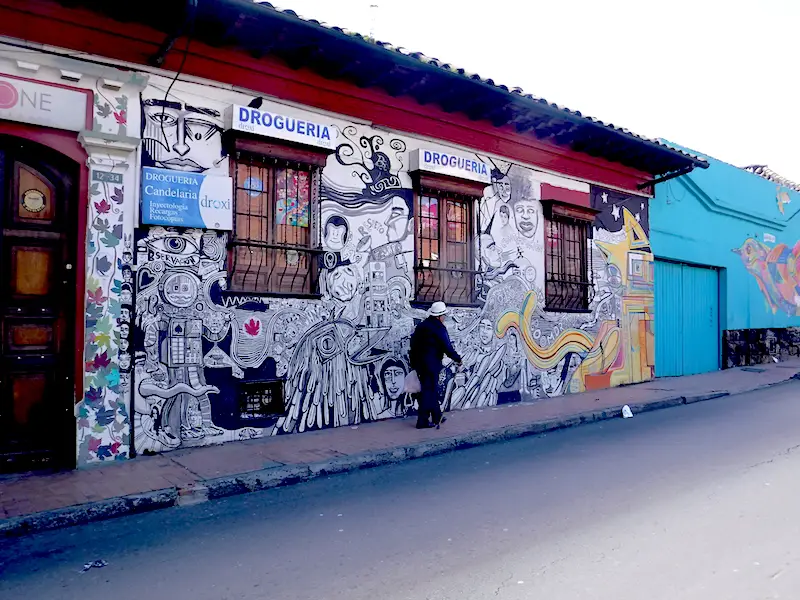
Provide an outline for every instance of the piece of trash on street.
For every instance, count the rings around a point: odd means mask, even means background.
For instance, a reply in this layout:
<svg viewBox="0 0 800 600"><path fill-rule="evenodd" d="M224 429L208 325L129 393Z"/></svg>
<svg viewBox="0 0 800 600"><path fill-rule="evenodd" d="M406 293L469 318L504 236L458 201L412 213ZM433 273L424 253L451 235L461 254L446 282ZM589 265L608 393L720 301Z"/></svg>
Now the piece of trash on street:
<svg viewBox="0 0 800 600"><path fill-rule="evenodd" d="M85 563L81 572L81 574L93 568L102 568L108 565L108 562L104 560L96 560L94 561Z"/></svg>
<svg viewBox="0 0 800 600"><path fill-rule="evenodd" d="M629 406L628 405L624 405L622 409L622 417L625 418L632 418L633 414Z"/></svg>
<svg viewBox="0 0 800 600"><path fill-rule="evenodd" d="M351 429L356 430L360 427L357 426L352 426Z"/></svg>
<svg viewBox="0 0 800 600"><path fill-rule="evenodd" d="M774 362L777 363L779 362L779 358L775 356L773 356L771 357Z"/></svg>

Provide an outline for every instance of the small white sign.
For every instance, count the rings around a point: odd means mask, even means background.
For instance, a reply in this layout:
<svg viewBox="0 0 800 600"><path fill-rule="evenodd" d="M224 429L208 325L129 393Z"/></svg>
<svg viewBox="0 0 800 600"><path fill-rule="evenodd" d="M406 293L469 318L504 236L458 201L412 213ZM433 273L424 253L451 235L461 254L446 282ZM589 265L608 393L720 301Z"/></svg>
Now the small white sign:
<svg viewBox="0 0 800 600"><path fill-rule="evenodd" d="M41 82L29 81L10 77L0 74L0 119L32 124L73 131L83 131L87 125L87 93Z"/></svg>
<svg viewBox="0 0 800 600"><path fill-rule="evenodd" d="M774 235L769 233L764 233L763 238L765 243L775 243L776 239Z"/></svg>
<svg viewBox="0 0 800 600"><path fill-rule="evenodd" d="M426 171L484 183L491 183L491 167L474 156L463 155L447 151L421 148L411 152L410 170Z"/></svg>
<svg viewBox="0 0 800 600"><path fill-rule="evenodd" d="M265 104L258 109L239 105L234 105L226 111L226 125L230 129L327 149L334 149L338 135L338 130L334 125L305 118L285 114Z"/></svg>

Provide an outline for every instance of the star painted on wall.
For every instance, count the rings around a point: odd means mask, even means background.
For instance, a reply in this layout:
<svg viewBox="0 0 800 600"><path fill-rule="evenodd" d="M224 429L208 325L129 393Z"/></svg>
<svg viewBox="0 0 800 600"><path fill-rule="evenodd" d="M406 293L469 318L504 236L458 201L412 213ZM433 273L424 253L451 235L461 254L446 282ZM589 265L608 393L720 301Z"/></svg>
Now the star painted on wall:
<svg viewBox="0 0 800 600"><path fill-rule="evenodd" d="M640 209L643 210L645 209L645 204L643 201L640 205Z"/></svg>
<svg viewBox="0 0 800 600"><path fill-rule="evenodd" d="M637 212L635 215L635 218L637 222L641 222L640 213Z"/></svg>
<svg viewBox="0 0 800 600"><path fill-rule="evenodd" d="M635 254L647 261L652 261L652 256L647 250L649 246L649 240L646 233L640 223L636 220L634 215L627 209L623 207L623 214L625 237L622 241L616 243L612 242L595 242L596 245L606 257L609 263L618 267L623 282L627 282L628 274L629 255Z"/></svg>
<svg viewBox="0 0 800 600"><path fill-rule="evenodd" d="M617 220L618 222L620 215L620 211L618 205L614 204L612 210L612 215L616 222Z"/></svg>
<svg viewBox="0 0 800 600"><path fill-rule="evenodd" d="M603 192L601 195L602 201L604 204L608 203L608 194L607 192Z"/></svg>

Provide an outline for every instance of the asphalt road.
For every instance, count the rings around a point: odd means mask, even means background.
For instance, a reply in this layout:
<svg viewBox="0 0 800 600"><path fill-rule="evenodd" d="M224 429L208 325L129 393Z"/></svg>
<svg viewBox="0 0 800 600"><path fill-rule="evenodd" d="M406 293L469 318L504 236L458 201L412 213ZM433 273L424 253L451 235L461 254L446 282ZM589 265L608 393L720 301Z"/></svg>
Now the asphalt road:
<svg viewBox="0 0 800 600"><path fill-rule="evenodd" d="M763 391L554 433L316 481L291 487L0 542L0 598L19 600L184 600L274 599L421 600L516 598L640 600L798 598L800 577L800 384L794 382ZM85 561L108 560L107 567L79 573Z"/></svg>

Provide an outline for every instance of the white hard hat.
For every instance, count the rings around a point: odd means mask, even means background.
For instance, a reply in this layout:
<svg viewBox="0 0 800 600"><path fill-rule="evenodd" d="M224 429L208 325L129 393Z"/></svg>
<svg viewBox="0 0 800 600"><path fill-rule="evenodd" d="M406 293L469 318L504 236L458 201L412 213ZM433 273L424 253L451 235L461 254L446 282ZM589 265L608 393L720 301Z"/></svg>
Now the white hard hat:
<svg viewBox="0 0 800 600"><path fill-rule="evenodd" d="M440 302L434 302L431 306L429 311L429 315L436 317L441 316L447 313L447 307L444 302L438 301Z"/></svg>

